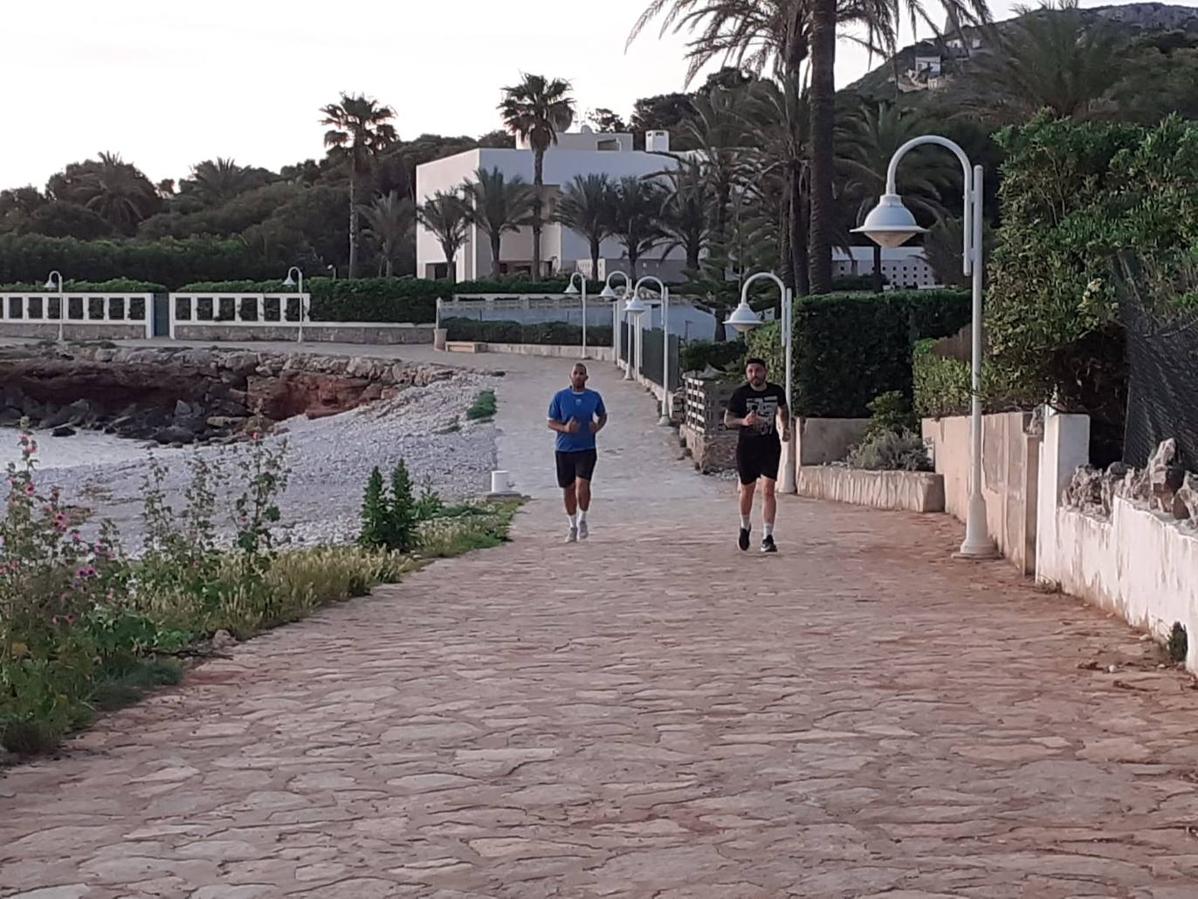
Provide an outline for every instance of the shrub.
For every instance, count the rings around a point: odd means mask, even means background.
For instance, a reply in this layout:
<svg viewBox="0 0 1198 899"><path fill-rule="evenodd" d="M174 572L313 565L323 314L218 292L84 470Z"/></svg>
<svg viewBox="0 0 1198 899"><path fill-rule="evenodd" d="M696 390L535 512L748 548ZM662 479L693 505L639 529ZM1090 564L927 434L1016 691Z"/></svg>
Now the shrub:
<svg viewBox="0 0 1198 899"><path fill-rule="evenodd" d="M727 370L738 369L746 354L747 345L743 340L715 341L693 341L683 344L680 351L680 369L685 372L702 371L710 367L719 370Z"/></svg>
<svg viewBox="0 0 1198 899"><path fill-rule="evenodd" d="M102 293L163 293L168 292L165 285L158 283L125 278L115 278L98 282L88 281L64 280L64 288L66 292ZM56 292L47 289L43 281L36 283L22 283L0 284L0 292L20 293L24 292L33 293Z"/></svg>
<svg viewBox="0 0 1198 899"><path fill-rule="evenodd" d="M358 542L364 547L399 552L411 552L419 543L418 527L421 508L413 495L413 485L406 465L401 459L391 473L389 493L384 485L381 471L376 466L372 471L366 487L362 512L362 526Z"/></svg>
<svg viewBox="0 0 1198 899"><path fill-rule="evenodd" d="M479 393L474 402L468 409L466 413L467 418L473 420L480 420L492 418L496 414L497 408L496 396L493 390L488 389Z"/></svg>
<svg viewBox="0 0 1198 899"><path fill-rule="evenodd" d="M900 431L878 431L865 438L862 443L851 450L847 458L848 467L870 470L931 471L932 467L926 448L918 435L908 430Z"/></svg>
<svg viewBox="0 0 1198 899"><path fill-rule="evenodd" d="M971 312L969 294L963 291L929 290L873 294L834 294L796 299L794 309L794 375L793 392L796 415L816 417L867 418L869 403L882 392L897 391L909 399L913 394L912 346L920 338L949 336L970 321ZM777 322L755 330L748 342L749 353L765 358L775 381L783 371L784 357Z"/></svg>
<svg viewBox="0 0 1198 899"><path fill-rule="evenodd" d="M888 391L877 396L867 405L872 415L866 434L866 438L889 433L901 434L905 431L913 431L918 423L911 411L910 403L900 391Z"/></svg>
<svg viewBox="0 0 1198 899"><path fill-rule="evenodd" d="M913 356L914 407L917 415L922 418L938 418L968 414L971 404L971 374L969 364L957 359L938 356L933 350L936 340L926 338L915 345Z"/></svg>

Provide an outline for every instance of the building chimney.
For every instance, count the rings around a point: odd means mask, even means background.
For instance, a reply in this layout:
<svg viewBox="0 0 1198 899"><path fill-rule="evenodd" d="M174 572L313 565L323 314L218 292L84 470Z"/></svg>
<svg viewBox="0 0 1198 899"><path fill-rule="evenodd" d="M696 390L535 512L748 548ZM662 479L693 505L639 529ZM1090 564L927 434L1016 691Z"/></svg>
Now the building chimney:
<svg viewBox="0 0 1198 899"><path fill-rule="evenodd" d="M647 152L667 153L670 152L670 136L668 131L662 130L650 130L645 132L645 148Z"/></svg>

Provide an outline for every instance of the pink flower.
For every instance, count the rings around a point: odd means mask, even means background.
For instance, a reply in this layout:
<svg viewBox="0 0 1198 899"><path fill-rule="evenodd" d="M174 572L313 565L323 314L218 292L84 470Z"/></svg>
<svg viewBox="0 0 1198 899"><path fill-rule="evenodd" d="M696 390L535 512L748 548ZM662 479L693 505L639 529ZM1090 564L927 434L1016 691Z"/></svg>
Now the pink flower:
<svg viewBox="0 0 1198 899"><path fill-rule="evenodd" d="M24 489L24 493L28 496L34 496L36 492L35 485L31 482L25 485Z"/></svg>

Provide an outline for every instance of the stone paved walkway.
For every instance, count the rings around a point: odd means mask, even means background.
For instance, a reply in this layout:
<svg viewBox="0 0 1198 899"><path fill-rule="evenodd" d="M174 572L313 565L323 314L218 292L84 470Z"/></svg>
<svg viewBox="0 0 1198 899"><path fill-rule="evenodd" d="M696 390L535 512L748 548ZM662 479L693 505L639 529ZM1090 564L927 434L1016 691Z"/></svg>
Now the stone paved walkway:
<svg viewBox="0 0 1198 899"><path fill-rule="evenodd" d="M1039 594L1002 564L974 567L948 561L960 529L950 521L788 500L781 511L779 557L744 556L731 547L732 487L697 477L676 461L644 395L606 375L599 380L616 415L598 476L593 541L561 546L561 515L551 498L530 503L509 546L436 565L398 586L241 646L233 659L205 665L181 688L107 719L61 758L16 769L0 781L0 894L45 897L598 897L1193 897L1198 895L1198 693L1185 678L1157 670L1146 645L1123 625L1064 597ZM501 390L504 462L533 495L552 495L543 417L547 391L565 378L558 365L526 361Z"/></svg>

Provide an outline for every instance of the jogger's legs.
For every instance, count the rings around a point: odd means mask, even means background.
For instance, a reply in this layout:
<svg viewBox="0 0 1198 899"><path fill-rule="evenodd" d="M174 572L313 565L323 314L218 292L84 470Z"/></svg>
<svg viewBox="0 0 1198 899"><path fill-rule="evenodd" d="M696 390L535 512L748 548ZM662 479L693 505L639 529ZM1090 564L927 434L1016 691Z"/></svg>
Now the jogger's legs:
<svg viewBox="0 0 1198 899"><path fill-rule="evenodd" d="M743 519L751 516L756 483L755 482L746 484L742 483L739 486L739 512Z"/></svg>
<svg viewBox="0 0 1198 899"><path fill-rule="evenodd" d="M564 505L567 515L573 518L578 510L579 505L578 496L576 492L576 487L579 482L576 482L567 487L563 488L563 493ZM587 497L587 503L589 506L589 491Z"/></svg>
<svg viewBox="0 0 1198 899"><path fill-rule="evenodd" d="M763 497L763 521L769 528L771 532L776 520L777 504L776 493L775 489L776 483L775 479L765 478L761 478Z"/></svg>
<svg viewBox="0 0 1198 899"><path fill-rule="evenodd" d="M591 488L590 481L582 478L577 478L573 486L576 497L577 507L583 512L588 512L591 500Z"/></svg>

